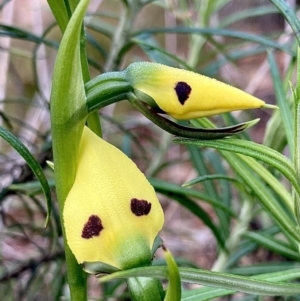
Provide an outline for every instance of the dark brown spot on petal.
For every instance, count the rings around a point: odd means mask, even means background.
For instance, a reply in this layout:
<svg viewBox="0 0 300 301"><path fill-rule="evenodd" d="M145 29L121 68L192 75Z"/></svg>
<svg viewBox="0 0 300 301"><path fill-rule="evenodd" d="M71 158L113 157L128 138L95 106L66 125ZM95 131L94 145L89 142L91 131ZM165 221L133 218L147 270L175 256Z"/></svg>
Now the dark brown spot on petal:
<svg viewBox="0 0 300 301"><path fill-rule="evenodd" d="M101 219L96 215L91 215L88 220L85 224L82 231L81 237L87 239L89 239L93 237L94 236L99 236L100 232L104 229L102 223Z"/></svg>
<svg viewBox="0 0 300 301"><path fill-rule="evenodd" d="M175 89L179 102L183 105L184 105L185 101L188 99L192 89L191 88L186 82L178 82L175 87L174 89Z"/></svg>
<svg viewBox="0 0 300 301"><path fill-rule="evenodd" d="M151 209L151 203L145 200L139 200L135 198L131 199L131 209L132 213L133 213L137 216L148 215Z"/></svg>

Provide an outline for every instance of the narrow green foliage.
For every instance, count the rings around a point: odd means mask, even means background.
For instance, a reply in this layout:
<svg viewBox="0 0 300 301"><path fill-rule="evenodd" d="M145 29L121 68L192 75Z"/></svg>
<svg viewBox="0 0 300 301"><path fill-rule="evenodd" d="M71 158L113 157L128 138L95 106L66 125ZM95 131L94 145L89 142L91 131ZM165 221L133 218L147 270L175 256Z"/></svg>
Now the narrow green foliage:
<svg viewBox="0 0 300 301"><path fill-rule="evenodd" d="M294 131L293 126L293 122L292 113L290 107L290 103L288 99L286 98L282 80L280 76L279 72L273 53L270 51L268 51L268 60L273 81L274 89L278 105L280 110L279 110L281 117L282 122L284 126L288 144L291 150L293 150L293 142L294 144L293 137L293 133Z"/></svg>
<svg viewBox="0 0 300 301"><path fill-rule="evenodd" d="M219 208L234 217L237 215L233 211L217 199L215 199L209 195L198 190L194 189L188 189L175 184L153 178L149 178L150 182L157 192L161 193L165 195L170 196L176 195L184 197L184 196L196 198L205 202L209 204L214 207Z"/></svg>
<svg viewBox="0 0 300 301"><path fill-rule="evenodd" d="M208 175L200 176L187 182L182 185L182 187L187 187L200 183L207 181L218 180L224 180L232 182L237 184L241 184L241 183L238 179L221 174L214 174L212 175Z"/></svg>
<svg viewBox="0 0 300 301"><path fill-rule="evenodd" d="M141 34L152 34L152 35L165 33L165 34L169 33L178 34L197 34L205 36L215 36L213 35L220 36L229 37L243 40L244 41L252 42L272 48L280 50L288 53L293 54L290 48L282 45L274 41L269 39L262 36L255 35L240 31L228 30L229 29L201 28L176 27L174 28L159 28L147 29L133 33L134 38L135 37Z"/></svg>
<svg viewBox="0 0 300 301"><path fill-rule="evenodd" d="M294 10L293 9L286 1L282 0L270 0L280 11L281 13L284 17L287 22L288 22L292 29L293 30L298 42L299 45L300 43L300 23L298 18Z"/></svg>
<svg viewBox="0 0 300 301"><path fill-rule="evenodd" d="M164 301L180 301L181 299L181 281L178 267L172 255L169 250L167 250L163 245L164 254L168 269L168 277L169 283Z"/></svg>
<svg viewBox="0 0 300 301"><path fill-rule="evenodd" d="M261 177L261 178L266 184L267 185L276 192L278 196L280 196L283 202L285 208L292 214L293 210L293 205L292 198L290 193L282 183L262 164L253 158L245 156L239 156L257 175Z"/></svg>
<svg viewBox="0 0 300 301"><path fill-rule="evenodd" d="M263 145L267 146L272 149L279 151L277 152L282 152L285 147L287 143L287 138L285 133L285 129L281 118L279 110L275 112L274 112L272 116L269 120L266 126L266 130L264 138Z"/></svg>
<svg viewBox="0 0 300 301"><path fill-rule="evenodd" d="M266 274L261 277L259 275L255 277L248 277L233 275L227 273L213 272L199 269L185 268L179 268L181 278L183 282L192 283L215 287L224 289L228 289L232 291L237 291L264 296L265 295L286 295L284 296L296 295L300 293L300 287L296 284L283 283L284 276L284 272L271 274ZM167 267L145 267L143 268L138 268L125 271L119 272L100 278L100 282L105 282L120 278L141 277L153 277L167 279ZM300 274L298 269L285 271L288 274L287 279L296 279Z"/></svg>
<svg viewBox="0 0 300 301"><path fill-rule="evenodd" d="M69 7L68 2L69 1L59 0L60 1L54 0L47 0L48 4L49 5L54 16L59 26L61 31L64 32L66 28L69 21L70 15L70 10L68 14Z"/></svg>
<svg viewBox="0 0 300 301"><path fill-rule="evenodd" d="M48 224L52 209L51 194L50 188L47 180L45 176L42 168L35 158L33 156L31 153L19 139L11 133L2 127L0 127L0 137L1 137L6 141L20 154L29 166L38 180L44 192L47 204L47 216L45 224L46 225Z"/></svg>
<svg viewBox="0 0 300 301"><path fill-rule="evenodd" d="M264 246L265 247L269 250L273 251L278 254L280 254L284 256L293 260L299 260L300 258L300 257L299 253L295 250L294 250L288 245L281 240L275 239L273 236L262 233L253 232L249 232L245 234L245 238L246 237L253 241L258 243L260 246Z"/></svg>
<svg viewBox="0 0 300 301"><path fill-rule="evenodd" d="M294 144L293 157L294 169L295 167L298 183L300 183L300 149L299 151L300 145L300 91L300 49L298 45L298 50L297 73L297 84L296 89L292 88L292 92L294 100ZM300 196L299 192L295 191L294 192L293 196L294 200L294 208L298 223L300 224Z"/></svg>
<svg viewBox="0 0 300 301"><path fill-rule="evenodd" d="M267 6L262 6L251 8L246 9L241 11L238 11L221 20L220 19L219 27L226 27L231 25L236 22L241 21L244 19L251 17L263 16L267 14L274 14L278 12L278 10L274 7L270 5L265 5Z"/></svg>
<svg viewBox="0 0 300 301"><path fill-rule="evenodd" d="M20 28L14 27L8 25L0 24L0 35L3 36L8 36L19 39L33 42L37 44L43 43L44 44L50 47L57 48L58 46L57 42L40 37L30 32Z"/></svg>
<svg viewBox="0 0 300 301"><path fill-rule="evenodd" d="M191 159L198 172L199 175L204 174L208 174L209 172L208 166L206 166L205 158L204 157L201 152L197 147L189 145L188 149L191 155ZM228 214L228 212L223 210L216 207L215 210L220 222L220 231L224 237L228 237L229 231L226 231L229 229L228 224L230 220ZM220 200L220 204L221 203L225 205L226 202L223 197L220 197L216 188L216 187L213 182L207 181L205 183L204 181L204 186L208 194L213 197ZM221 162L219 162L219 165L221 165Z"/></svg>
<svg viewBox="0 0 300 301"><path fill-rule="evenodd" d="M182 301L186 300L187 301L201 301L212 300L213 298L230 295L235 291L232 290L219 288L207 287L202 287L202 288L186 291L184 292L183 296ZM267 280L272 282L276 282L293 280L298 278L299 272L297 269L290 269L284 270L282 268L280 272L267 274L257 275L250 278L261 280ZM251 299L256 297L250 295Z"/></svg>
<svg viewBox="0 0 300 301"><path fill-rule="evenodd" d="M243 154L252 157L270 165L280 171L293 185L298 193L300 192L300 187L297 182L295 171L291 163L287 158L276 151L262 145L249 141L237 139L228 139L209 141L211 140L194 140L190 139L176 138L174 142L183 144L192 145L211 147L232 152Z"/></svg>
<svg viewBox="0 0 300 301"><path fill-rule="evenodd" d="M240 159L241 155L235 156L226 157L227 160L236 172L240 177L248 186L256 196L266 210L267 213L272 216L284 232L292 237L295 241L300 241L299 237L297 234L297 229L296 225L295 220L290 217L282 208L277 202L273 196L270 191L260 179L256 177L253 177L253 172L250 164L245 164L243 158Z"/></svg>

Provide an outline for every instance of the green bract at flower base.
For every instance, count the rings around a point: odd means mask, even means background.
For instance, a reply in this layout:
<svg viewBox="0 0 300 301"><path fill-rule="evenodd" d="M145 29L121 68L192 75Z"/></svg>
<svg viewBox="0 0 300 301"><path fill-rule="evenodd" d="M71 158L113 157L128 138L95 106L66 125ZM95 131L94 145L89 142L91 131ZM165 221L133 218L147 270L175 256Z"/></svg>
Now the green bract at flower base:
<svg viewBox="0 0 300 301"><path fill-rule="evenodd" d="M164 256L167 264L168 270L168 274L169 282L168 289L167 289L164 301L180 301L181 299L181 280L179 270L177 265L170 251L163 245L162 246L164 252Z"/></svg>
<svg viewBox="0 0 300 301"><path fill-rule="evenodd" d="M158 114L155 110L150 107L145 103L140 101L133 95L128 97L129 102L145 116L155 124L171 134L179 137L199 139L201 140L214 139L218 139L230 136L235 135L242 132L253 125L257 123L260 119L256 119L251 121L238 124L231 126L220 128L194 128L180 125Z"/></svg>
<svg viewBox="0 0 300 301"><path fill-rule="evenodd" d="M126 269L151 264L152 256L151 252L154 241L164 222L163 212L154 190L144 175L130 159L118 149L101 139L85 126L81 140L75 181L66 199L63 214L67 240L69 246L79 263L88 262L101 262L119 269Z"/></svg>

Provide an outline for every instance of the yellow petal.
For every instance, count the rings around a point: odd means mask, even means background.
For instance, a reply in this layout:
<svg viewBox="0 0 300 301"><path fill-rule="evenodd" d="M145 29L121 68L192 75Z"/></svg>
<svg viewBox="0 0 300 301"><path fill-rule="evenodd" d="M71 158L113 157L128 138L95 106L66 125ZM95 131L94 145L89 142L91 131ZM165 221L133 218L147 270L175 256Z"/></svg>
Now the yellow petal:
<svg viewBox="0 0 300 301"><path fill-rule="evenodd" d="M86 262L102 262L121 269L150 264L151 260L151 251L154 240L163 225L164 220L163 212L154 190L144 175L130 159L118 149L101 139L85 126L80 145L78 163L75 182L67 197L63 213L67 240L71 249L79 263Z"/></svg>
<svg viewBox="0 0 300 301"><path fill-rule="evenodd" d="M261 100L248 94L243 91L208 77L186 70L169 67L161 64L148 62L139 62L131 64L126 70L127 76L134 89L138 92L142 92L152 98L160 109L169 115L177 119L190 119L214 115L231 111L258 108L262 107L265 103Z"/></svg>

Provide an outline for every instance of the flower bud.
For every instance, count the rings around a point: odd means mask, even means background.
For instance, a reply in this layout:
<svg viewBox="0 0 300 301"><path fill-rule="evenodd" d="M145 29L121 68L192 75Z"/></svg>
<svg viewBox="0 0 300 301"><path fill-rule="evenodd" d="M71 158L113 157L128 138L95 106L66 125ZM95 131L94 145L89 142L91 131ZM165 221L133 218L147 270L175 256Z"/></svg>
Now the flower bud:
<svg viewBox="0 0 300 301"><path fill-rule="evenodd" d="M176 119L185 120L214 115L231 111L257 108L264 107L272 107L267 105L261 100L231 86L208 77L186 70L169 67L161 64L148 62L138 62L130 65L126 70L127 79L131 84L137 97L152 107L160 110Z"/></svg>
<svg viewBox="0 0 300 301"><path fill-rule="evenodd" d="M164 222L163 212L154 190L144 175L130 159L119 150L97 136L85 126L81 140L75 181L66 199L63 213L65 230L68 244L79 263L88 262L101 262L120 269L124 269L151 264L152 257L151 251L154 241Z"/></svg>

